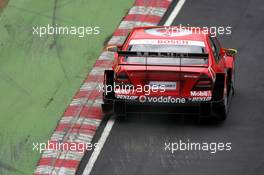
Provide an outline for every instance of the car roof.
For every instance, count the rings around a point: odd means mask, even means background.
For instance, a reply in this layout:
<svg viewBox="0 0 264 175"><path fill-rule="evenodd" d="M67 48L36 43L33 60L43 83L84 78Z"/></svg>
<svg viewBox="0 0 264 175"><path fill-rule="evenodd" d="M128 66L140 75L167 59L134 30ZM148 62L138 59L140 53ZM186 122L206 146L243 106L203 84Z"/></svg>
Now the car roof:
<svg viewBox="0 0 264 175"><path fill-rule="evenodd" d="M182 27L176 26L159 26L155 27L151 26L152 27L137 27L132 30L130 37L130 39L167 39L184 40L203 41L205 41L206 36L208 35L204 29L197 27L190 27L185 29L181 26Z"/></svg>

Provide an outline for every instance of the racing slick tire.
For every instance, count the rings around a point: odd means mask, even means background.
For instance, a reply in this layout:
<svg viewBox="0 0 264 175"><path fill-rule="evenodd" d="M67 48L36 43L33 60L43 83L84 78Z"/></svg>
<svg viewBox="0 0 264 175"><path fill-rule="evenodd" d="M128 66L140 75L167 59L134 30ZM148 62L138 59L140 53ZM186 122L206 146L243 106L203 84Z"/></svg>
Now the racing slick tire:
<svg viewBox="0 0 264 175"><path fill-rule="evenodd" d="M226 75L224 74L217 74L216 77L216 81L215 86L213 92L213 101L215 101L212 105L212 113L214 118L218 121L223 121L227 118L228 112L228 108L229 102L228 93L230 92L225 92L225 84L228 85L228 80L225 79ZM229 88L231 92L233 88ZM232 87L231 83L230 86L231 87ZM224 82L227 81L227 83ZM228 87L227 88L228 90Z"/></svg>
<svg viewBox="0 0 264 175"><path fill-rule="evenodd" d="M102 111L104 114L108 114L112 112L113 110L113 101L115 97L114 94L113 86L114 78L114 72L109 70L105 70L104 77L105 75L104 80L104 89L105 87L103 94L103 104L101 105ZM107 88L111 88L109 92ZM108 92L106 95L106 91Z"/></svg>
<svg viewBox="0 0 264 175"><path fill-rule="evenodd" d="M234 70L230 69L228 71L227 81L227 85L228 97L229 95L230 93L233 97L235 94L235 68Z"/></svg>
<svg viewBox="0 0 264 175"><path fill-rule="evenodd" d="M231 81L232 92L232 96L236 95L235 94L235 81L236 83L235 79L236 75L235 77L236 73L235 65L234 63L233 70Z"/></svg>
<svg viewBox="0 0 264 175"><path fill-rule="evenodd" d="M126 105L124 101L115 100L117 101L115 101L113 107L114 109L114 113L119 117L125 118L126 116Z"/></svg>
<svg viewBox="0 0 264 175"><path fill-rule="evenodd" d="M216 102L218 103L213 104L213 110L214 116L217 121L222 121L226 120L228 113L228 100L227 95L224 95L224 97L222 101L220 102Z"/></svg>
<svg viewBox="0 0 264 175"><path fill-rule="evenodd" d="M105 115L106 114L112 113L113 109L113 104L111 103L104 103L101 105L102 111Z"/></svg>

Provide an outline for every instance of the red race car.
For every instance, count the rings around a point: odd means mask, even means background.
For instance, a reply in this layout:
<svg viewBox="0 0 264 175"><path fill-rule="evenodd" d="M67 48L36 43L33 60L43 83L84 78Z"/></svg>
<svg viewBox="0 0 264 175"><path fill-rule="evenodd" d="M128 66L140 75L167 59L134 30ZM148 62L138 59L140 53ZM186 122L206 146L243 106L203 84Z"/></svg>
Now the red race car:
<svg viewBox="0 0 264 175"><path fill-rule="evenodd" d="M200 116L211 117L221 120L226 119L231 98L234 94L235 72L235 58L236 50L222 48L217 38L212 36L206 31L200 28L196 28L189 30L183 29L176 26L172 27L163 27L142 27L134 28L130 33L122 46L109 46L106 50L114 52L114 62L112 70L106 70L104 77L103 109L112 108L117 115L125 115L128 113L141 112L154 112L184 114L199 114Z"/></svg>

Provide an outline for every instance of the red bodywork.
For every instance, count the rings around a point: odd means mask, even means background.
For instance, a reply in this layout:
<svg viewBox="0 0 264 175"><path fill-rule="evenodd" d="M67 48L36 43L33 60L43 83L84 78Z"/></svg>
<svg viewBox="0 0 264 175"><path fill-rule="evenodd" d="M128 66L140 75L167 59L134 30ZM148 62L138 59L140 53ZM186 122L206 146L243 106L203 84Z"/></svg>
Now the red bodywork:
<svg viewBox="0 0 264 175"><path fill-rule="evenodd" d="M203 53L209 55L205 58L195 58L191 59L177 58L169 58L169 56L152 58L152 56L147 54L140 57L131 57L125 56L116 52L114 58L113 71L114 75L113 80L115 85L120 85L114 88L115 90L114 95L116 100L137 101L145 102L146 98L141 97L153 97L178 98L177 103L195 103L219 101L228 93L228 84L234 76L234 57L226 53L226 51L220 44L216 38L198 28L188 31L174 30L178 27L141 27L133 29L122 46L119 47L121 51L131 51L152 52L156 50L141 50L146 46L157 48L161 47L167 52L186 53L186 51L176 50L167 51L168 47L177 47L189 50L192 48L197 49L202 49ZM120 91L120 87L124 88L124 85L139 87L144 87L148 85L148 89L130 91L126 86L127 91ZM220 85L224 88L215 88L217 80ZM147 90L153 87L159 87L154 91ZM164 103L164 101L154 101L158 103ZM159 49L155 52L165 52ZM176 64L173 63L178 59ZM198 63L195 59L199 59ZM140 62L140 59L145 60ZM186 65L184 61L188 62Z"/></svg>

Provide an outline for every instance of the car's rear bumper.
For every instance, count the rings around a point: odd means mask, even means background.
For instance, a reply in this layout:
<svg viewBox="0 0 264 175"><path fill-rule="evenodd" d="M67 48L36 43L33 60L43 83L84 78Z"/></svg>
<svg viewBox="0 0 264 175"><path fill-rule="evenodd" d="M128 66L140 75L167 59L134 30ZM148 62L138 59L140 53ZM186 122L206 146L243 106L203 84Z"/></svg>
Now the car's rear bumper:
<svg viewBox="0 0 264 175"><path fill-rule="evenodd" d="M116 99L114 100L109 100L108 102L113 104L113 108L115 113L119 114L130 113L153 113L168 114L172 114L193 115L200 115L207 116L212 115L213 111L214 111L213 108L215 104L221 103L224 101L211 101L191 102L187 102L182 104L168 103L149 103L151 102L142 103L138 101L124 100Z"/></svg>

